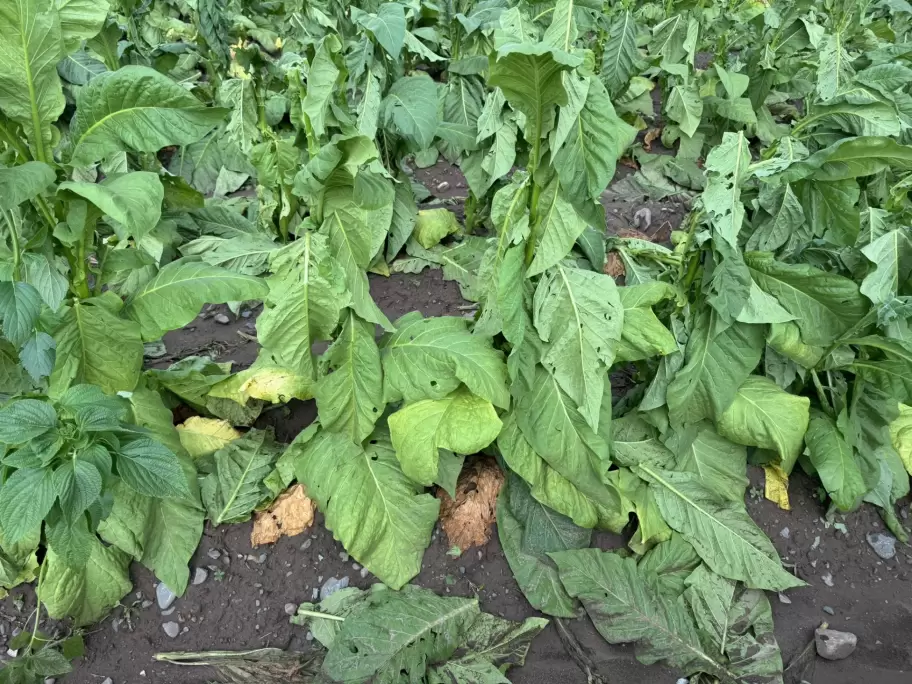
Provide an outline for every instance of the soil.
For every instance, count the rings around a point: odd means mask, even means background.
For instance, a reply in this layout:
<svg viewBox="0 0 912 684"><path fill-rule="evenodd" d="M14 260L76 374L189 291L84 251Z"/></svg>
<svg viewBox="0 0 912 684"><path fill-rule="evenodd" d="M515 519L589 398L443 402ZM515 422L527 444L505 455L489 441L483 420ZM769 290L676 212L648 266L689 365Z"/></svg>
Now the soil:
<svg viewBox="0 0 912 684"><path fill-rule="evenodd" d="M74 684L99 684L108 676L117 684L202 684L213 680L207 668L183 668L154 661L153 654L168 651L238 650L270 646L301 651L311 648L306 630L289 624L284 605L309 600L327 578L347 576L353 586L366 587L376 580L353 561L323 526L319 513L312 529L294 538L284 538L270 548L250 548L250 523L207 529L190 568L207 568L208 578L176 601L174 613L164 617L155 604L142 608L143 602L155 599L155 578L137 563L132 567L133 591L109 617L86 632L86 656L74 663L74 672L61 681ZM858 635L858 650L844 662L809 659L811 669L792 667L785 682L912 684L912 547L899 544L895 559L882 561L865 541L865 534L885 529L874 508L867 505L843 519L845 532L825 521L826 509L817 496L817 484L799 473L793 475L790 490L792 511L783 511L762 497L762 471L751 469L752 487L747 503L751 515L772 540L781 556L808 585L783 598L770 593L777 635L786 664L803 651L821 622ZM570 656L555 621L534 641L524 667L511 670L509 676L515 684L675 683L680 675L664 667L640 665L632 647L607 645L586 617L560 623L578 644L589 675ZM469 550L456 559L446 554L450 546L439 530L425 555L422 571L413 582L444 595L478 596L483 610L516 620L536 614L522 596L510 572L496 535L483 547ZM148 363L161 368L188 354L204 354L245 367L254 361L258 346L244 335L255 336L255 310L240 318L217 306L183 329L164 337L168 356ZM434 271L418 275L370 276L372 296L392 321L415 308L428 316L465 314L457 286ZM608 202L608 230L637 226L633 216L646 205L651 209L653 223L644 230L658 239L679 224L686 210L680 203L612 202ZM315 417L313 402L295 402L267 413L257 425L273 425L280 440L289 441ZM1 633L24 627L34 604L31 587L20 587L0 604ZM450 167L419 172L421 179L432 191L445 181L452 198L465 193L464 183ZM598 533L593 543L605 549L624 546L623 537ZM183 631L173 640L163 632L163 622L178 621ZM228 325L215 323L215 313L227 313ZM903 502L899 514L909 516L908 502Z"/></svg>

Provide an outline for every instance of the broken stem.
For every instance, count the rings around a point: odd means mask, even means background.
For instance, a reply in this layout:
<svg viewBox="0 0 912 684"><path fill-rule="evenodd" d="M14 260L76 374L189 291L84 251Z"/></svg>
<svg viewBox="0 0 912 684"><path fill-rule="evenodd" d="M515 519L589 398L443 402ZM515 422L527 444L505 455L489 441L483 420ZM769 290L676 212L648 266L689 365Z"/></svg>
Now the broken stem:
<svg viewBox="0 0 912 684"><path fill-rule="evenodd" d="M345 618L329 614L321 613L320 612L298 609L296 616L305 616L309 617L326 619L335 621L344 622Z"/></svg>

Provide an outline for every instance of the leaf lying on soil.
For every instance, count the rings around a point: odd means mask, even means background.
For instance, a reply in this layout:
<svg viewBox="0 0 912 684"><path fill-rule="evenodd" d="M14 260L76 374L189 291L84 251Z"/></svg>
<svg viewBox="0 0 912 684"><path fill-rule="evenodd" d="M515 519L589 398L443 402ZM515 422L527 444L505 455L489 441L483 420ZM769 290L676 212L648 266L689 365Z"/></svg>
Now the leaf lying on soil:
<svg viewBox="0 0 912 684"><path fill-rule="evenodd" d="M251 533L251 545L255 547L261 545L274 543L284 536L292 537L302 533L306 529L312 526L314 520L315 504L306 494L306 490L302 484L296 484L282 494L264 511L257 512L254 516L253 527Z"/></svg>

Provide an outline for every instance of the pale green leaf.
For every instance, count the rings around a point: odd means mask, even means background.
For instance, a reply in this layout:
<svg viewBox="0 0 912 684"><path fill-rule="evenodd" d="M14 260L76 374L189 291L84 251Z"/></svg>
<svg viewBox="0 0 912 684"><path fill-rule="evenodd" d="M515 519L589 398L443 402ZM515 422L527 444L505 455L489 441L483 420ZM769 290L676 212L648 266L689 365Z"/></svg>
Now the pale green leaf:
<svg viewBox="0 0 912 684"><path fill-rule="evenodd" d="M56 175L50 166L42 162L29 161L11 168L0 168L0 208L7 213L22 203L37 196L55 181Z"/></svg>
<svg viewBox="0 0 912 684"><path fill-rule="evenodd" d="M653 311L652 307L674 296L674 290L666 283L654 281L648 283L618 288L617 291L624 310L621 338L617 346L616 361L633 361L670 354L678 350L674 336L659 320Z"/></svg>
<svg viewBox="0 0 912 684"><path fill-rule="evenodd" d="M809 426L805 437L808 457L823 485L838 510L848 512L855 509L868 489L852 448L840 432L835 421L817 409L813 409L810 413Z"/></svg>
<svg viewBox="0 0 912 684"><path fill-rule="evenodd" d="M860 291L876 305L883 304L898 295L912 295L912 229L905 227L899 227L879 237L861 250L867 259L875 265L874 270L861 282Z"/></svg>
<svg viewBox="0 0 912 684"><path fill-rule="evenodd" d="M418 210L414 231L414 237L424 249L430 249L436 245L445 237L460 231L460 226L454 214L446 208Z"/></svg>
<svg viewBox="0 0 912 684"><path fill-rule="evenodd" d="M164 190L157 173L137 171L107 178L99 184L67 181L59 185L58 192L65 191L82 197L93 204L103 213L116 221L113 225L119 239L125 241L132 239L139 241L156 226L160 219Z"/></svg>
<svg viewBox="0 0 912 684"><path fill-rule="evenodd" d="M627 86L631 77L637 73L640 61L640 57L637 45L637 38L638 30L633 14L627 10L615 18L609 31L609 35L604 47L600 76L611 94L617 95L623 91Z"/></svg>
<svg viewBox="0 0 912 684"><path fill-rule="evenodd" d="M371 32L377 41L389 55L396 61L399 57L405 40L406 28L406 20L403 6L395 2L384 2L379 8L376 14L370 14L361 22L364 27Z"/></svg>
<svg viewBox="0 0 912 684"><path fill-rule="evenodd" d="M706 159L707 183L702 199L703 205L710 215L715 234L735 248L738 244L738 236L744 221L745 209L741 199L741 184L747 176L747 168L750 162L750 153L747 140L743 133L724 133L722 143L711 151Z"/></svg>
<svg viewBox="0 0 912 684"><path fill-rule="evenodd" d="M703 101L695 86L675 85L670 92L666 108L668 116L680 126L682 132L691 137L695 134L700 124L703 112Z"/></svg>
<svg viewBox="0 0 912 684"><path fill-rule="evenodd" d="M381 105L382 115L386 125L414 143L420 149L425 149L432 144L438 123L438 115L436 85L428 75L403 76L391 86Z"/></svg>
<svg viewBox="0 0 912 684"><path fill-rule="evenodd" d="M480 451L494 441L500 432L502 424L490 402L476 396L464 389L459 389L441 399L428 399L408 404L388 417L388 422L392 443L404 473L413 480L426 486L432 484L437 476L439 465L438 449L444 449L460 454L473 454Z"/></svg>
<svg viewBox="0 0 912 684"><path fill-rule="evenodd" d="M559 182L555 181L546 188L539 198L538 211L539 220L532 230L537 242L534 257L525 276L530 277L538 275L557 264L569 254L576 242L587 226L586 221L578 215L571 203L563 196Z"/></svg>
<svg viewBox="0 0 912 684"><path fill-rule="evenodd" d="M420 571L424 550L430 543L432 531L438 515L439 502L403 474L392 448L387 440L378 438L364 447L352 443L345 435L321 430L315 435L306 431L290 447L297 477L307 487L308 495L314 499L325 516L326 526L343 545L353 558L367 568L383 582L394 589L401 588Z"/></svg>

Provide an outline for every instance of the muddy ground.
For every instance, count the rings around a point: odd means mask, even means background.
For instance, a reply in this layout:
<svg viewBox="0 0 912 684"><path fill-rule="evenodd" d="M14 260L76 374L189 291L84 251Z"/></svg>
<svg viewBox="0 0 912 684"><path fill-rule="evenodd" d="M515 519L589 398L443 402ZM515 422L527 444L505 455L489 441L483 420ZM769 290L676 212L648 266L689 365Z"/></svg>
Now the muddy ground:
<svg viewBox="0 0 912 684"><path fill-rule="evenodd" d="M290 625L284 606L314 599L313 592L329 577L348 577L352 585L366 587L374 581L335 542L318 517L313 529L295 538L285 538L271 548L250 548L250 523L207 529L191 566L207 569L206 581L190 587L167 617L154 605L155 577L135 563L133 569L134 590L111 616L87 631L87 656L75 662L75 671L63 680L69 684L101 684L107 676L116 684L132 684L144 682L202 684L214 678L209 670L161 664L152 659L157 652L252 649L266 646L305 651L311 647L306 630ZM796 472L791 483L791 512L782 511L762 497L762 472L753 469L748 507L753 517L773 541L783 559L810 585L782 596L770 595L779 642L787 664L811 641L814 628L823 622L858 635L858 649L848 660L835 663L810 658L810 668L793 667L785 681L818 684L912 684L912 547L901 545L894 560L882 561L865 542L865 534L884 529L876 510L867 505L844 519L845 533L824 521L825 507L820 503L815 483ZM606 645L586 617L564 623L579 645L590 670L588 674L570 657L554 623L534 641L526 665L509 673L516 684L675 683L679 675L669 669L638 664L632 647ZM455 558L446 555L451 545L437 532L415 583L445 595L477 596L484 610L515 620L534 615L513 579L495 533L489 543ZM255 311L222 326L210 314L165 337L168 356L153 363L159 367L190 354L205 354L246 367L256 357ZM458 288L435 271L417 275L371 276L372 297L392 320L416 308L427 316L464 314ZM605 200L609 231L636 226L635 216L645 205L653 220L644 232L662 239L679 224L686 210L682 203ZM312 402L296 402L268 413L260 422L274 426L280 440L289 441L316 416ZM459 173L440 165L417 174L433 193L457 206L466 189ZM1 633L23 627L31 609L31 589L19 588L0 605ZM593 542L604 549L623 546L624 538L600 533ZM173 640L161 629L164 622L178 621L183 631ZM908 502L902 502L901 516L909 516Z"/></svg>

